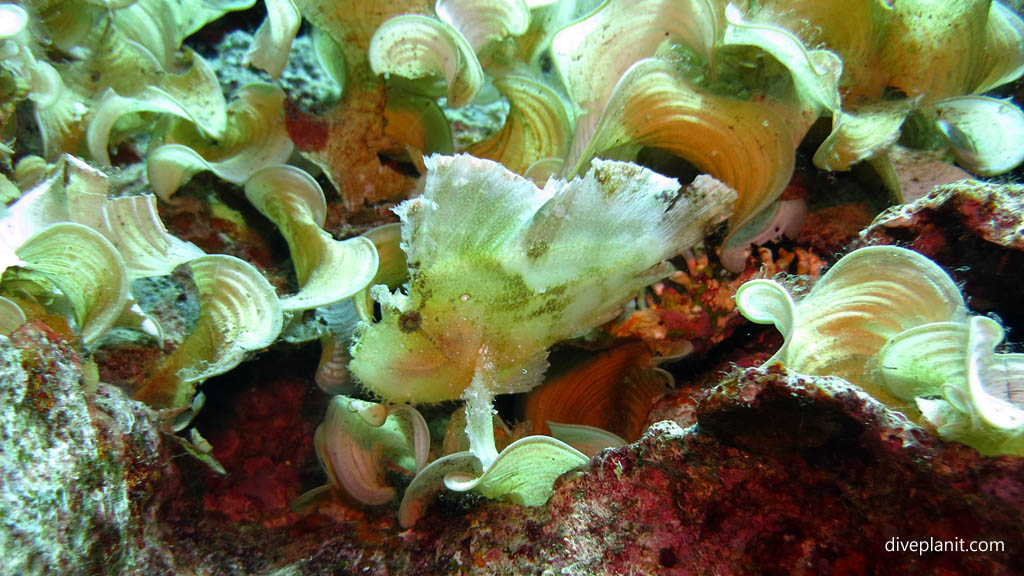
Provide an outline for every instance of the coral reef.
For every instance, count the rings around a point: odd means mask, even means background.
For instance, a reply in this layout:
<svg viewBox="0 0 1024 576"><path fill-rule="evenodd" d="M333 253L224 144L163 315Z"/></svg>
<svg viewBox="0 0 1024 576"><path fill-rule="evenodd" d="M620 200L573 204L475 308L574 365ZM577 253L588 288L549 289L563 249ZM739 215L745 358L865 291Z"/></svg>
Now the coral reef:
<svg viewBox="0 0 1024 576"><path fill-rule="evenodd" d="M436 574L569 573L620 574L633 572L681 574L699 571L786 573L802 570L848 574L900 571L1010 574L1020 569L1022 470L1018 458L984 458L968 447L939 440L838 378L810 378L774 371L750 369L729 374L716 389L703 391L696 399L683 390L664 402L696 404L695 423L663 421L650 428L636 444L600 453L588 466L561 479L547 505L536 508L478 501L441 500L413 530L400 530L392 514L363 512L338 503L309 516L271 516L281 506L268 501L277 489L294 490L295 482L280 471L302 453L279 451L259 428L294 412L302 387L274 378L247 391L246 414L231 415L214 434L231 475L251 487L229 492L223 480L213 480L205 501L175 498L161 508L165 530L135 554L136 573L167 574L199 570L214 574L248 573L327 574ZM887 552L886 543L894 540L1003 541L1005 552L933 552L924 554ZM225 498L248 491L266 503L263 508ZM262 437L265 454L229 455ZM263 409L283 389L289 409ZM79 564L81 574L103 569L102 557ZM177 460L183 474L202 474L198 464ZM274 476L249 475L269 465L278 470ZM144 514L133 517L137 528L150 520ZM276 428L284 439L295 438L284 428ZM181 494L175 484L164 496Z"/></svg>
<svg viewBox="0 0 1024 576"><path fill-rule="evenodd" d="M0 570L12 574L351 574L1019 573L1024 570L1024 354L1020 354L1023 191L1018 183L1024 152L1024 24L1019 7L994 0L821 1L671 0L351 0L8 0L0 3ZM934 550L982 543L986 550Z"/></svg>

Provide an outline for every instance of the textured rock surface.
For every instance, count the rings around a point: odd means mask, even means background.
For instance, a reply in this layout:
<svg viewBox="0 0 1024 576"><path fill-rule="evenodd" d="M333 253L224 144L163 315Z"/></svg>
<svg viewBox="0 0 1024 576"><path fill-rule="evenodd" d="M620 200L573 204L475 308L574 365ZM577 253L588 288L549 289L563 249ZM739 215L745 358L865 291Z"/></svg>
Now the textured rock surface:
<svg viewBox="0 0 1024 576"><path fill-rule="evenodd" d="M401 531L390 508L361 510L334 503L305 516L288 513L283 505L302 490L322 482L308 445L309 423L320 417L315 387L289 368L308 359L285 351L243 367L241 375L251 383L217 397L220 383L210 382L211 402L196 425L210 438L229 475L216 476L192 458L174 458L162 444L146 410L102 384L94 395L84 390L79 357L53 335L31 325L0 345L3 375L2 536L4 573L127 574L707 574L1020 573L1024 566L1024 461L1012 458L982 458L968 447L942 442L835 378L809 379L750 369L727 376L715 387L684 388L662 402L662 414L678 413L680 422L657 422L638 443L599 454L589 466L562 477L548 506L524 508L461 496L441 498L413 530ZM886 542L918 540L1002 541L1006 552L886 552Z"/></svg>
<svg viewBox="0 0 1024 576"><path fill-rule="evenodd" d="M719 386L695 397L692 390L681 392L666 402L696 405L696 425L684 428L669 420L655 424L637 444L599 454L588 467L563 476L548 506L530 509L460 497L443 499L410 531L400 531L390 509L357 510L334 504L305 517L236 525L219 515L181 509L173 532L179 536L179 561L201 565L212 574L712 574L1017 573L1024 568L1024 462L1011 458L981 458L970 448L936 440L904 418L836 378L809 379L750 369L730 375ZM892 538L915 540L1003 541L1005 553L935 552L921 554L885 551Z"/></svg>
<svg viewBox="0 0 1024 576"><path fill-rule="evenodd" d="M90 391L82 369L82 359L64 341L41 325L28 324L7 338L0 336L0 538L0 565L4 574L126 574L142 566L170 565L170 552L157 543L160 530L152 504L167 462L159 433L150 422L148 408L124 397L120 390L102 384Z"/></svg>
<svg viewBox="0 0 1024 576"><path fill-rule="evenodd" d="M999 184L967 180L955 184L939 187L929 195L911 204L893 207L880 214L869 227L864 230L854 247L872 244L898 244L922 253L946 268L955 280L961 282L970 307L978 313L998 313L1006 327L1012 330L1024 328L1024 310L1019 297L1019 288L1024 280L1024 186L1017 184Z"/></svg>
<svg viewBox="0 0 1024 576"><path fill-rule="evenodd" d="M279 80L279 85L288 95L290 100L302 109L317 111L325 109L337 102L341 94L341 88L335 80L329 77L317 61L314 47L310 35L297 36L292 45L287 64ZM226 94L233 94L239 87L251 82L273 82L265 72L247 66L245 57L253 41L252 33L240 30L235 30L226 34L215 50L220 57L210 60Z"/></svg>

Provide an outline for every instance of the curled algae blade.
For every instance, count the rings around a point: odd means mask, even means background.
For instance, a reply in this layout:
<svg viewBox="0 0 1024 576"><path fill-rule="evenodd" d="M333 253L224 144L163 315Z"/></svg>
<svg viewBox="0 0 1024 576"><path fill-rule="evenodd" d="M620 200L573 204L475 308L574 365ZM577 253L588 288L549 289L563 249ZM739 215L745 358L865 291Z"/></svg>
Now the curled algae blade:
<svg viewBox="0 0 1024 576"><path fill-rule="evenodd" d="M969 315L955 282L936 264L914 251L892 246L875 246L856 250L840 260L797 305L784 286L770 280L754 280L743 285L736 294L737 306L743 315L757 323L774 324L785 337L784 345L764 365L780 362L788 369L805 374L838 376L861 387L872 396L930 425L940 437L968 444L984 454L1024 454L1024 354L999 354L994 351L1005 335L1002 326L990 318Z"/></svg>
<svg viewBox="0 0 1024 576"><path fill-rule="evenodd" d="M914 251L892 246L874 246L853 251L835 264L800 302L795 304L785 288L774 281L758 280L746 283L737 292L736 303L742 314L756 323L775 324L785 338L785 343L765 364L781 362L789 369L806 374L835 375L866 388L870 393L884 398L886 394L870 375L869 361L893 337L903 331L923 324L963 319L966 311L962 296L950 277L934 262Z"/></svg>
<svg viewBox="0 0 1024 576"><path fill-rule="evenodd" d="M631 142L661 148L689 161L704 173L710 174L736 190L738 199L730 221L730 229L736 230L780 195L788 182L795 162L795 151L792 132L784 117L764 103L744 101L715 94L688 81L668 61L652 58L638 62L626 72L610 97L608 107L589 139L581 139L579 129L568 161L577 171L585 167L591 157Z"/></svg>
<svg viewBox="0 0 1024 576"><path fill-rule="evenodd" d="M566 26L556 33L552 41L552 55L573 102L580 107L582 115L591 117L590 125L597 121L620 79L631 66L638 61L655 55L659 47L665 43L681 43L692 48L703 59L711 61L716 42L720 39L724 15L717 3L706 0L642 0L635 2L605 2L591 14Z"/></svg>
<svg viewBox="0 0 1024 576"><path fill-rule="evenodd" d="M451 107L457 108L472 102L484 84L484 74L479 61L468 41L458 30L443 22L422 15L402 15L387 21L376 31L370 43L369 54L370 65L376 74L391 74L411 79L444 78L448 86L447 99Z"/></svg>
<svg viewBox="0 0 1024 576"><path fill-rule="evenodd" d="M912 402L916 397L934 394L937 390L936 382L952 383L966 380L968 328L965 322L933 322L905 330L889 340L877 355L878 375L886 390L894 396L903 400Z"/></svg>
<svg viewBox="0 0 1024 576"><path fill-rule="evenodd" d="M388 464L395 465L411 473L417 473L425 464L429 449L429 433L426 422L417 410L409 406L399 405L390 406L338 395L331 400L325 420L316 430L315 445L318 456L332 484L360 503L368 505L384 504L395 498L396 489L385 481Z"/></svg>
<svg viewBox="0 0 1024 576"><path fill-rule="evenodd" d="M966 96L946 100L935 105L939 119L937 124L950 140L957 163L974 174L989 176L1007 172L1024 161L1024 112L1011 102L982 96Z"/></svg>
<svg viewBox="0 0 1024 576"><path fill-rule="evenodd" d="M654 400L668 390L672 380L671 376L655 368L650 349L643 343L629 343L577 360L557 374L550 374L545 383L529 392L522 401L523 418L531 422L533 432L547 433L549 421L563 425L582 425L608 430L632 442L639 438Z"/></svg>
<svg viewBox="0 0 1024 576"><path fill-rule="evenodd" d="M489 42L512 36L518 36L526 33L530 25L530 8L524 0L438 0L435 5L435 11L440 19L461 32L476 53L480 53Z"/></svg>
<svg viewBox="0 0 1024 576"><path fill-rule="evenodd" d="M497 161L516 173L525 174L530 166L540 160L552 157L562 157L567 153L572 134L572 128L563 103L557 92L545 84L525 76L510 75L494 81L495 88L510 101L509 114L502 129L490 137L474 144L467 151L472 155Z"/></svg>
<svg viewBox="0 0 1024 576"><path fill-rule="evenodd" d="M114 246L99 233L81 224L64 222L49 226L26 240L15 252L24 263L23 268L43 274L59 288L71 305L83 342L87 345L93 342L113 325L124 310L129 294L128 277L124 262Z"/></svg>
<svg viewBox="0 0 1024 576"><path fill-rule="evenodd" d="M939 322L927 324L900 333L879 352L878 364L881 377L887 389L902 399L911 401L918 396L928 396L943 392L952 403L963 402L962 408L996 429L1011 430L1024 428L1024 354L995 354L995 348L1004 338L1004 330L998 323L987 317L975 316L964 322Z"/></svg>
<svg viewBox="0 0 1024 576"><path fill-rule="evenodd" d="M237 184L243 184L257 171L264 167L281 164L291 155L294 145L287 133L284 121L284 92L278 86L262 83L250 83L240 88L236 99L226 107L226 129L222 138L210 140L203 133L202 127L179 121L169 137L170 142L156 148L147 158L147 175L156 196L168 202L179 187L200 171L209 170L222 179Z"/></svg>
<svg viewBox="0 0 1024 576"><path fill-rule="evenodd" d="M170 274L178 265L204 255L203 251L191 243L185 242L168 233L158 214L156 197L150 194L109 198L107 179L104 173L94 169L75 157L66 154L65 161L67 212L70 218L98 231L114 245L124 259L129 275L132 279Z"/></svg>
<svg viewBox="0 0 1024 576"><path fill-rule="evenodd" d="M400 247L401 241L401 224L393 223L376 227L365 232L363 236L371 241L375 246L379 261L379 265L372 282L361 290L353 299L355 310L360 320L367 323L373 322L374 302L371 293L371 287L375 285L386 285L389 290L395 290L408 279L408 272L405 254Z"/></svg>
<svg viewBox="0 0 1024 576"><path fill-rule="evenodd" d="M351 358L349 347L360 321L371 324L374 320L374 302L371 296L371 286L382 285L393 291L409 278L404 251L400 249L401 233L399 224L393 223L380 226L366 231L362 236L370 240L376 248L379 264L373 280L350 299L328 307L317 309L319 317L325 328L321 337L322 353L316 374L317 384L326 391L341 394L355 388L347 368Z"/></svg>
<svg viewBox="0 0 1024 576"><path fill-rule="evenodd" d="M126 115L144 112L164 114L181 117L193 123L205 134L212 138L223 138L227 125L227 107L215 74L210 66L198 54L192 54L192 68L180 75L170 76L158 86L150 85L129 96L124 96L109 87L97 104L87 130L86 139L91 156L102 165L110 166L108 149L111 133L120 118Z"/></svg>
<svg viewBox="0 0 1024 576"><path fill-rule="evenodd" d="M293 0L264 0L267 11L267 17L256 32L253 43L245 57L246 64L264 70L275 80L279 79L288 61L290 48L300 28L302 17Z"/></svg>
<svg viewBox="0 0 1024 576"><path fill-rule="evenodd" d="M0 297L0 335L7 336L26 322L27 318L21 308L14 302L4 297Z"/></svg>
<svg viewBox="0 0 1024 576"><path fill-rule="evenodd" d="M377 273L379 259L373 242L365 237L356 237L342 241L335 240L321 228L326 215L326 202L321 188L309 174L292 166L278 165L262 169L252 177L245 187L247 197L257 209L275 223L288 243L300 288L299 292L282 300L281 305L285 311L304 310L334 304L352 296L367 286Z"/></svg>
<svg viewBox="0 0 1024 576"><path fill-rule="evenodd" d="M277 338L283 326L283 312L274 289L253 266L235 257L226 255L206 255L191 261L189 267L199 295L200 311L195 328L176 350L164 360L155 376L134 394L137 398L157 408L186 408L191 402L197 384L213 376L225 373L238 365L248 353L267 347Z"/></svg>

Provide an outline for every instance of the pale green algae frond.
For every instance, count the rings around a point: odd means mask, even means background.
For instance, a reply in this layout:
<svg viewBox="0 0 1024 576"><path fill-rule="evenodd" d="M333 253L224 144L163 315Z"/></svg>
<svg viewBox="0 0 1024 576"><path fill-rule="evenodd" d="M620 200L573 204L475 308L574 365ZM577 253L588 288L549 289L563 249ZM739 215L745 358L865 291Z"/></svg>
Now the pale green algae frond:
<svg viewBox="0 0 1024 576"><path fill-rule="evenodd" d="M581 175L599 156L632 160L643 146L666 149L732 186L738 193L722 258L727 265L740 269L746 243L763 237L758 228L775 225L779 216L760 217L789 182L797 146L817 118L831 118L831 132L815 153L815 163L823 169L842 170L869 159L898 195L898 179L886 153L910 114L941 129L960 164L982 175L1008 171L1023 159L1024 116L1010 103L971 96L1018 78L1024 68L1023 22L1000 3L901 2L897 7L878 2L830 3L675 1L642 2L478 2L396 3L390 16L364 3L345 13L311 2L314 24L346 50L348 70L365 83L367 67L386 77L392 91L406 91L428 98L444 98L455 109L500 93L511 105L505 126L485 141L469 146L470 153L493 159L541 184L550 175ZM481 392L515 392L529 388L539 365L538 354L550 342L573 335L575 323L560 318L559 295L542 296L549 285L535 281L548 318L566 325L539 325L514 296L520 283L507 267L486 262L516 262L518 253L502 255L506 233L472 248L479 253L460 255L458 234L451 245L432 236L436 226L447 227L446 203L435 199L431 179L437 166L429 166L424 202L402 206L404 248L411 259L408 291L374 290L384 317L357 336L351 369L365 385L389 400L437 401L466 394L467 414ZM444 460L447 487L479 485L496 453L479 447L461 463ZM501 207L488 206L463 216L474 236ZM511 296L480 303L478 292ZM432 470L428 469L414 480L415 493ZM457 481L459 466L466 466L469 480ZM472 190L476 174L461 179ZM518 250L529 254L534 244L526 242ZM366 23L379 21L371 37Z"/></svg>

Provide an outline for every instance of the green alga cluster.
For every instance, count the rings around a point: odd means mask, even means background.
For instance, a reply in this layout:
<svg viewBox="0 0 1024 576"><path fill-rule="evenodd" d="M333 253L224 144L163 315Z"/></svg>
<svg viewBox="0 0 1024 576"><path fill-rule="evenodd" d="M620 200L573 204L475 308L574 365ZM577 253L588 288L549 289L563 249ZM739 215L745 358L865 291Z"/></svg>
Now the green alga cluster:
<svg viewBox="0 0 1024 576"><path fill-rule="evenodd" d="M180 46L185 37L228 10L246 8L251 2L213 5L142 0L98 6L86 3L5 4L3 77L13 87L4 98L4 133L20 139L31 132L15 109L29 107L42 138L35 157L30 142L15 141L16 164L2 180L14 201L0 217L6 333L29 321L63 321L86 352L104 346L106 333L115 326L149 332L154 346L162 347L162 330L134 301L132 283L186 267L199 299L199 316L189 334L160 359L131 394L163 412L171 428L183 426L202 405L201 382L234 367L252 353L270 346L309 310L326 321L328 332L351 334L357 317L368 323L358 330L351 369L364 386L391 400L433 401L466 399L465 442L455 441L447 456L426 464L424 426L416 410L338 399L316 441L332 482L361 503L388 501L395 490L382 484L373 462L420 472L403 511L403 522L414 522L416 509L443 483L533 505L545 501L554 477L586 460L579 451L550 437L531 436L498 451L490 416L493 394L531 389L542 381L548 347L608 321L639 290L673 272L664 260L701 241L706 232L729 216L736 192L707 176L686 187L634 164L596 161L582 178L551 181L543 188L495 163L468 156L419 159L426 173L419 196L399 207L403 255L392 246L399 238L383 229L340 242L323 230L328 209L323 191L310 173L284 163L294 148L284 129L284 93L273 84L248 84L227 99L202 56ZM253 265L230 255L210 254L169 234L156 211L157 201L174 202L176 190L200 169L240 186L251 206L276 225L291 251L296 292L280 296ZM273 52L286 50L295 27L286 3L273 3L250 60L276 76L284 63ZM144 156L145 185L128 191L113 187L110 165L134 154ZM348 74L346 106L385 85L370 69ZM371 293L383 305L383 318L373 323ZM361 417L340 417L337 410L355 410ZM389 108L390 119L401 118L402 108ZM411 97L403 101L416 108L424 100ZM409 466L406 441L415 456ZM332 346L345 351L347 340Z"/></svg>
<svg viewBox="0 0 1024 576"><path fill-rule="evenodd" d="M164 346L160 325L142 312L131 293L133 281L171 274L178 266L186 265L200 300L200 316L191 333L157 364L132 395L172 415L191 406L199 383L231 369L252 352L269 346L305 311L345 300L370 283L377 270L377 251L365 237L339 242L323 230L327 202L320 187L308 173L284 164L294 149L284 125L284 92L274 84L254 83L240 87L229 103L206 60L181 44L186 37L229 11L251 8L255 1L183 2L143 0L120 2L39 2L1 5L0 132L6 140L0 184L6 199L17 198L0 215L0 305L4 310L3 332L8 333L26 321L66 317L68 327L88 349L101 346L108 329L117 326L147 332L159 348ZM291 249L297 277L296 293L281 296L253 265L233 256L209 253L168 233L157 212L157 200L170 201L177 188L199 170L208 170L226 181L241 185L255 207L280 228ZM137 191L112 186L111 151L144 156L145 186ZM275 19L258 36L249 60L277 76L285 60L275 63L262 56L283 32Z"/></svg>
<svg viewBox="0 0 1024 576"><path fill-rule="evenodd" d="M1024 160L1024 115L1013 103L977 95L1018 78L1024 70L1024 21L1000 2L920 0L892 3L869 0L825 2L691 0L579 1L474 0L426 2L356 2L342 9L314 0L303 0L299 7L323 34L342 47L348 76L381 85L368 70L385 76L390 94L444 99L452 109L504 97L510 106L505 125L488 139L470 145L467 152L499 162L540 182L550 175L569 177L584 172L594 157L634 160L647 147L664 150L733 187L739 193L722 259L732 269L742 268L747 245L770 238L779 218L776 201L791 177L796 149L819 118L832 123L813 158L818 168L841 171L868 160L898 196L900 175L886 152L899 139L906 119L913 116L913 133L904 140L947 146L961 166L981 176L1006 172ZM442 131L437 115L423 115L423 131Z"/></svg>

